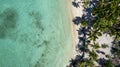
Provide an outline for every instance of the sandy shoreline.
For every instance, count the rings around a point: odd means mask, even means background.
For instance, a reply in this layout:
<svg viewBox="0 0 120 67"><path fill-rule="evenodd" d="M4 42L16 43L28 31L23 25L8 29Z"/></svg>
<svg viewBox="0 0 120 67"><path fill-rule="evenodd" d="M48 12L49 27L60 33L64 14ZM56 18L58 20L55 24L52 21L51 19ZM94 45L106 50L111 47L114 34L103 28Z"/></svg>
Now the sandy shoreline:
<svg viewBox="0 0 120 67"><path fill-rule="evenodd" d="M75 57L78 53L77 54L76 47L77 45L79 40L78 39L78 32L77 31L80 27L80 25L78 25L78 26L73 23L72 20L74 18L76 17L74 16L78 16L82 17L83 13L83 7L81 5L80 8L75 8L72 4L73 0L68 0L68 6L69 14L70 22L69 20L71 29L73 40L73 46L72 44L73 47L72 52L73 50L72 54L73 52L73 57L71 58L75 58Z"/></svg>

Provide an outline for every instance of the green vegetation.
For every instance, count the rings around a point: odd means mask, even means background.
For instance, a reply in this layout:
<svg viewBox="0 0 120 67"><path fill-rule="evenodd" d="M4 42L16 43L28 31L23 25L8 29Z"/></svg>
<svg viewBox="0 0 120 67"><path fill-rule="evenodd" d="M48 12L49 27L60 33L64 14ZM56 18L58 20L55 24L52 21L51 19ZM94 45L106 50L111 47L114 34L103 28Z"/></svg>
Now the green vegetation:
<svg viewBox="0 0 120 67"><path fill-rule="evenodd" d="M113 67L113 64L111 60L108 60L106 64L105 63L105 67Z"/></svg>
<svg viewBox="0 0 120 67"><path fill-rule="evenodd" d="M88 4L89 6L90 1L86 1L84 4L84 7L87 8Z"/></svg>
<svg viewBox="0 0 120 67"><path fill-rule="evenodd" d="M82 62L77 65L80 67L85 67L85 62Z"/></svg>
<svg viewBox="0 0 120 67"><path fill-rule="evenodd" d="M96 60L98 56L94 50L91 50L93 51L89 53L90 58L93 58L91 59Z"/></svg>
<svg viewBox="0 0 120 67"><path fill-rule="evenodd" d="M94 66L93 60L91 59L90 58L87 62L88 67L90 67Z"/></svg>
<svg viewBox="0 0 120 67"><path fill-rule="evenodd" d="M120 23L118 19L116 18L120 17L120 13L119 10L120 12L120 7L118 5L120 2L120 0L113 0L108 3L105 3L104 0L102 0L100 3L99 8L97 7L98 8L94 8L95 13L98 15L98 18L95 22L94 20L93 27L94 30L99 29L96 31L99 31L104 32L109 31L109 34L115 35L117 35L115 36L120 35L120 32L117 31L118 26Z"/></svg>
<svg viewBox="0 0 120 67"><path fill-rule="evenodd" d="M95 40L99 37L97 36L102 36L102 34L99 30L99 29L96 28L96 29L91 30L89 37L90 40L97 41Z"/></svg>
<svg viewBox="0 0 120 67"><path fill-rule="evenodd" d="M88 59L90 60L85 61L87 62L83 61L78 64L79 67L85 67L86 64L88 66L86 67L90 67L94 66L94 63L92 59Z"/></svg>
<svg viewBox="0 0 120 67"><path fill-rule="evenodd" d="M89 51L89 55L92 60L91 59L89 63L87 62L85 63L88 63L88 66L92 66L90 65L95 66L92 64L94 59L95 60L96 60L98 56L94 50L95 49L96 49L100 48L99 44L94 42L96 41L96 40L100 35L101 37L103 32L104 34L104 32L109 34L111 36L115 36L115 40L114 40L115 42L119 40L120 40L120 6L117 5L120 4L120 0L111 0L110 2L106 2L103 0L98 3L100 4L97 4L97 7L93 8L94 13L97 15L97 20L92 21L92 30L90 32L89 38L88 38L91 42L92 40L94 44L92 45L93 49L90 53ZM113 65L111 61L110 61L106 63L105 67L113 67ZM85 21L84 20L81 24L86 27L87 25L88 27L88 23ZM104 48L108 47L108 45L104 44L100 47ZM88 1L87 2L86 1L84 5L85 7L89 4L87 3L91 3ZM109 58L109 55L106 55L107 58ZM118 52L119 50L117 49L117 53L120 53Z"/></svg>
<svg viewBox="0 0 120 67"><path fill-rule="evenodd" d="M83 25L81 26L87 27L85 26L89 26L88 25L87 21L83 21L81 24Z"/></svg>
<svg viewBox="0 0 120 67"><path fill-rule="evenodd" d="M93 49L97 49L101 47L98 45L100 44L96 43L92 45Z"/></svg>

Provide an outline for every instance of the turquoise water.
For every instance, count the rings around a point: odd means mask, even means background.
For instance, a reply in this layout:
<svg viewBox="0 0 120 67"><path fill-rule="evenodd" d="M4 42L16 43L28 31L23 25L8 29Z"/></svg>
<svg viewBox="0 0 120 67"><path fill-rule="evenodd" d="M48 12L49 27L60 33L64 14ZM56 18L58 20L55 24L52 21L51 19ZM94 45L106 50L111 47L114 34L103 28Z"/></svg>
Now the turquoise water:
<svg viewBox="0 0 120 67"><path fill-rule="evenodd" d="M67 63L68 63L71 56L72 44L72 39L71 32L69 24L70 23L69 20L70 20L68 16L67 3L66 5L67 0L0 0L0 67L65 67Z"/></svg>

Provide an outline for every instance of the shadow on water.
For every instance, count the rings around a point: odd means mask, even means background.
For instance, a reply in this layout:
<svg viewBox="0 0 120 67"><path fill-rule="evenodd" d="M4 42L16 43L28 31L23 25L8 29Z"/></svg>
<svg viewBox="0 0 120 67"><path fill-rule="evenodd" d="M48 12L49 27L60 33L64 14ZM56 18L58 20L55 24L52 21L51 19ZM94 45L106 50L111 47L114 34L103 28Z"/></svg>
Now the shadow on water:
<svg viewBox="0 0 120 67"><path fill-rule="evenodd" d="M18 18L18 15L15 9L9 8L5 10L0 14L0 21L1 19L0 24L0 37L1 39L6 37L6 33L7 34L12 31L12 30L16 28L16 22Z"/></svg>
<svg viewBox="0 0 120 67"><path fill-rule="evenodd" d="M39 12L35 12L33 11L29 13L29 17L30 16L35 19L35 22L34 23L36 27L42 31L44 30L44 29L41 23L43 23L41 21L42 17Z"/></svg>

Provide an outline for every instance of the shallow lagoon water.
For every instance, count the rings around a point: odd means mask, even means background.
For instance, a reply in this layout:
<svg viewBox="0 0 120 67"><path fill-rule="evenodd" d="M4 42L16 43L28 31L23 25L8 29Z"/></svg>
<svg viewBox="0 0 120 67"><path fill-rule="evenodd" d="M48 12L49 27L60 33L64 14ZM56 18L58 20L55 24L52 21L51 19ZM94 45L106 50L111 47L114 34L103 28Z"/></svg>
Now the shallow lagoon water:
<svg viewBox="0 0 120 67"><path fill-rule="evenodd" d="M69 24L70 24L69 19L70 21L67 8L66 0L0 0L0 67L65 67L71 57L72 53L71 54L72 46L72 39L71 32Z"/></svg>

